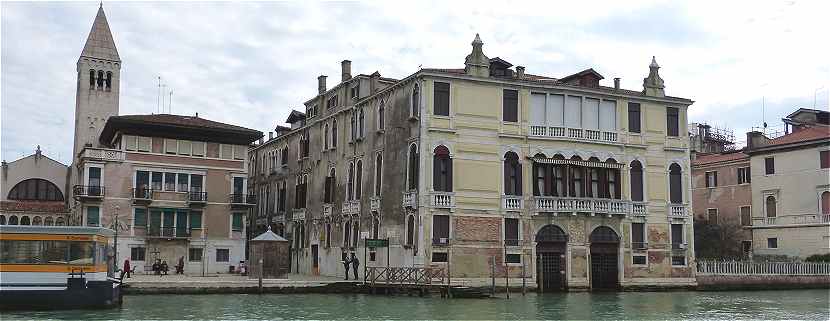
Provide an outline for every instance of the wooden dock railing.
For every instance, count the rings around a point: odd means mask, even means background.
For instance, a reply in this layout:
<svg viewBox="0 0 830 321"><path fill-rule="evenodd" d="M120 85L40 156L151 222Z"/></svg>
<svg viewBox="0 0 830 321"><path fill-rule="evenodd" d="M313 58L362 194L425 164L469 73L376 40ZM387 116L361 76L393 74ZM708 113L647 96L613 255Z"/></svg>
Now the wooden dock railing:
<svg viewBox="0 0 830 321"><path fill-rule="evenodd" d="M732 261L697 261L697 273L701 275L830 275L830 263L790 262L754 262Z"/></svg>
<svg viewBox="0 0 830 321"><path fill-rule="evenodd" d="M445 285L447 281L446 272L444 268L425 267L367 267L366 275L366 282L373 286L377 283L392 285Z"/></svg>

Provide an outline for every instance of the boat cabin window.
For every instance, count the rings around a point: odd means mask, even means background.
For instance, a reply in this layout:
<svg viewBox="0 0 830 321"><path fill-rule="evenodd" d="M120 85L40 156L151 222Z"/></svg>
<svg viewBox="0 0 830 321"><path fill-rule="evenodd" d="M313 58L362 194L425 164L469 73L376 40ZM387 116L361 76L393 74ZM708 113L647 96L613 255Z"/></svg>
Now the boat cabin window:
<svg viewBox="0 0 830 321"><path fill-rule="evenodd" d="M95 249L94 242L86 241L52 241L30 240L4 240L0 245L0 263L9 264L61 264L84 265L91 265L95 263Z"/></svg>

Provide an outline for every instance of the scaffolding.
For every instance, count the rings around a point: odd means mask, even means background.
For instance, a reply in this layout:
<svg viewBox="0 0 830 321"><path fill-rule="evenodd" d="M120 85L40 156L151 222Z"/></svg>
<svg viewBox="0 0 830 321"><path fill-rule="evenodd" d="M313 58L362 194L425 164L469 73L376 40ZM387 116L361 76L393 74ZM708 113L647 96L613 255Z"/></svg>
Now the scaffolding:
<svg viewBox="0 0 830 321"><path fill-rule="evenodd" d="M689 126L689 133L692 149L697 152L712 153L718 153L735 150L736 149L734 132L733 130L714 126L704 123L691 123Z"/></svg>

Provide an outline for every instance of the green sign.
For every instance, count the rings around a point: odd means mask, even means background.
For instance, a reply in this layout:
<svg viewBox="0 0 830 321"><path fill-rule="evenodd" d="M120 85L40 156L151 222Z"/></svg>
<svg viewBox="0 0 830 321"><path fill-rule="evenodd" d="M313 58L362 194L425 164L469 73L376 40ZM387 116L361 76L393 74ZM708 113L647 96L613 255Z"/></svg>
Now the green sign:
<svg viewBox="0 0 830 321"><path fill-rule="evenodd" d="M366 247L375 248L384 247L388 247L389 243L389 239L365 239L365 243Z"/></svg>

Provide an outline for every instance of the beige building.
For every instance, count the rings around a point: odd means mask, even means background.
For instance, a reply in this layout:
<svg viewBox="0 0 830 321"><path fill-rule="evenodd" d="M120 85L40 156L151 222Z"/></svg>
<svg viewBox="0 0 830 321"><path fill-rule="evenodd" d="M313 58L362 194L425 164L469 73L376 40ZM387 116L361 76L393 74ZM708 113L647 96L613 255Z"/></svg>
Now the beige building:
<svg viewBox="0 0 830 321"><path fill-rule="evenodd" d="M69 172L67 166L44 155L38 145L34 154L11 162L2 161L2 179L0 183L0 225L43 225L47 226L60 225L66 225L69 214L66 199L67 176Z"/></svg>
<svg viewBox="0 0 830 321"><path fill-rule="evenodd" d="M285 234L293 243L292 272L342 275L341 257L353 251L361 258L363 238L389 238L391 257L385 258L385 251L369 249L368 265L431 266L448 267L453 278L488 279L493 268L499 276L519 277L523 266L543 290L694 285L693 226L690 214L689 143L686 133L688 99L667 96L653 58L641 92L599 85L603 76L591 69L561 78L532 75L502 59L485 57L482 42L477 35L463 69L422 69L400 80L381 78L379 74L351 77L351 63L344 61L341 83L327 91L323 76L318 80L319 95L306 102L306 113L292 114L291 127L251 151L253 191L276 203L276 215L286 222Z"/></svg>
<svg viewBox="0 0 830 321"><path fill-rule="evenodd" d="M167 114L118 116L119 72L120 61L103 10L99 8L92 30L78 62L75 144L76 151L71 168L71 195L76 202L73 208L72 224L107 227L118 230L116 263L130 257L138 271L147 271L155 259L167 261L171 271L180 258L184 260L186 273L206 273L225 272L246 258L245 241L246 237L245 216L257 201L247 194L248 145L262 136L261 132L205 119L198 116L184 116Z"/></svg>
<svg viewBox="0 0 830 321"><path fill-rule="evenodd" d="M769 139L759 132L748 132L748 145L747 152L750 156L750 165L752 173L752 217L753 251L755 255L774 256L782 256L802 258L815 254L830 254L830 114L826 111L800 109L783 120L791 127L791 132L778 138Z"/></svg>

